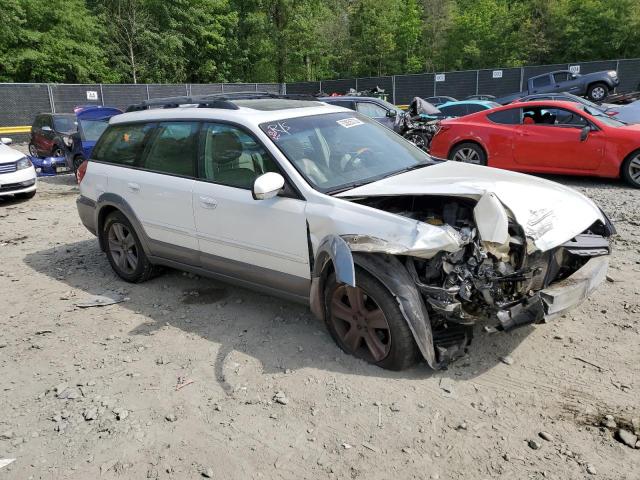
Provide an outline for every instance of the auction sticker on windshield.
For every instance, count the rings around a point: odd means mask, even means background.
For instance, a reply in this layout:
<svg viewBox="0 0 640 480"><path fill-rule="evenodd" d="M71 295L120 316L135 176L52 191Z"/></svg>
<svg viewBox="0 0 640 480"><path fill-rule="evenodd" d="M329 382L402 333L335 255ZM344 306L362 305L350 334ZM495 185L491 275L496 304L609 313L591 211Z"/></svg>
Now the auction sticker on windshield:
<svg viewBox="0 0 640 480"><path fill-rule="evenodd" d="M364 124L365 123L355 117L351 117L343 119L335 121L344 128L349 128Z"/></svg>

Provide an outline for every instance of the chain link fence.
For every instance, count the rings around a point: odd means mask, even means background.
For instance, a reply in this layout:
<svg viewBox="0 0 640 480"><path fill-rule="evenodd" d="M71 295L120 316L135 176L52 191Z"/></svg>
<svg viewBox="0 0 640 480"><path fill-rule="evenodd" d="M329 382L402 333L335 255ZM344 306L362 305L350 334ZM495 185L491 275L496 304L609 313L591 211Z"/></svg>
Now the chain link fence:
<svg viewBox="0 0 640 480"><path fill-rule="evenodd" d="M72 112L75 107L82 105L106 105L124 109L128 106L149 99L173 96L196 95L230 92L265 91L272 93L284 93L284 86L276 83L192 84L42 84L0 83L0 127L25 126L31 125L36 115L43 112L60 113Z"/></svg>
<svg viewBox="0 0 640 480"><path fill-rule="evenodd" d="M321 92L328 94L345 94L352 88L359 92L379 86L389 95L388 100L396 104L408 104L414 97L451 96L460 99L479 94L492 95L498 97L522 91L531 77L557 70L569 70L583 74L606 70L617 70L621 81L617 89L618 93L640 90L640 59L621 59L578 63L531 66L519 68L503 68L404 75L343 79L308 82L298 82L285 84L287 93L314 94Z"/></svg>
<svg viewBox="0 0 640 480"><path fill-rule="evenodd" d="M230 92L263 91L274 93L315 94L319 92L345 94L351 89L364 90L381 87L389 94L389 100L396 104L408 104L414 96L425 97L446 95L461 99L471 95L484 94L498 97L521 91L530 77L557 70L570 70L582 73L589 73L604 70L617 70L621 81L617 91L622 92L640 90L640 59L622 59L616 60L535 66L516 68L490 69L344 79L289 83L285 85L274 83L192 84L31 84L8 83L0 84L0 127L30 126L36 114L43 112L70 112L78 105L107 105L124 109L129 105L148 99L171 96L196 95Z"/></svg>

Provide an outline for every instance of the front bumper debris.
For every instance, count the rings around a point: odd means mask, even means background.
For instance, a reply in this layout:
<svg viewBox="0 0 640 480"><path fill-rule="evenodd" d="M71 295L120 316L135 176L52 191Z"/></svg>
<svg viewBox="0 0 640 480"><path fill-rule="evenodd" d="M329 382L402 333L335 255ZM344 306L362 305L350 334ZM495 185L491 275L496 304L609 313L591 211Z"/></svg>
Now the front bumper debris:
<svg viewBox="0 0 640 480"><path fill-rule="evenodd" d="M549 320L575 307L584 301L589 295L594 290L605 280L609 262L609 256L600 256L592 258L582 267L572 275L540 291L529 298L524 302L508 309L502 310L497 315L500 322L499 328L506 331L529 324L539 323L545 320Z"/></svg>

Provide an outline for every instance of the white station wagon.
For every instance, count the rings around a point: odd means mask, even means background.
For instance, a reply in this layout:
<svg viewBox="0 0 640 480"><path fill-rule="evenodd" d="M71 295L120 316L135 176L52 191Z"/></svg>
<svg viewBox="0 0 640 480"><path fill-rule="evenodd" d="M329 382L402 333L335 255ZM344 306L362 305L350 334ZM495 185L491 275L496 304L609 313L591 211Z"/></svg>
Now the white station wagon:
<svg viewBox="0 0 640 480"><path fill-rule="evenodd" d="M264 94L236 94L151 100L129 108L129 113L115 116L79 172L81 194L77 201L81 222L96 235L115 272L129 283L150 279L159 266L174 267L307 303L344 351L387 369L406 369L421 357L436 370L466 351L475 324L488 319L497 330L508 330L554 317L579 304L605 278L614 227L598 207L583 195L550 181L496 169L434 159L392 131L356 112L306 99Z"/></svg>

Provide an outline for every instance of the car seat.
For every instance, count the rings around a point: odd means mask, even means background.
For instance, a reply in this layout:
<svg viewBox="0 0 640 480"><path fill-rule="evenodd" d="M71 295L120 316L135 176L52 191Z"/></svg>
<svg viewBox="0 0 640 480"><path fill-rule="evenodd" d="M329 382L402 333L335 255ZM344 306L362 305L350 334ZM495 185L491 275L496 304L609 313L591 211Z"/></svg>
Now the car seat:
<svg viewBox="0 0 640 480"><path fill-rule="evenodd" d="M280 144L287 156L296 166L300 171L317 185L324 184L327 180L326 175L322 172L317 163L308 158L303 144L298 138L292 137L287 138L283 138L280 140Z"/></svg>
<svg viewBox="0 0 640 480"><path fill-rule="evenodd" d="M248 168L239 166L239 160L243 153L243 147L242 143L235 132L229 131L223 131L218 133L212 132L212 136L210 144L210 149L205 158L211 159L213 180L217 183L242 188L252 188L256 175L254 171Z"/></svg>

